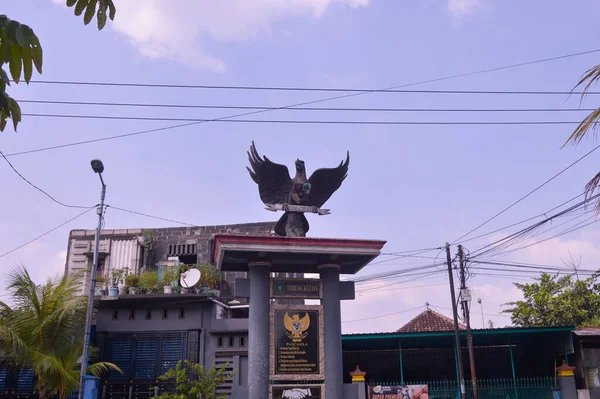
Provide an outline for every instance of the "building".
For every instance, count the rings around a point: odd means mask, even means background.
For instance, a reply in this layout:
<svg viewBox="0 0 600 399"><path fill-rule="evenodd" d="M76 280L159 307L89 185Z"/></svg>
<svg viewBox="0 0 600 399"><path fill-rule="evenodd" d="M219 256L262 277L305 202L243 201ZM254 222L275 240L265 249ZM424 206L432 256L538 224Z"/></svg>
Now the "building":
<svg viewBox="0 0 600 399"><path fill-rule="evenodd" d="M193 264L210 261L210 237L215 234L234 234L259 236L272 234L275 223L271 222L256 223L214 226L183 227L171 228L102 230L100 235L98 274L105 276L110 275L111 270L127 267L131 273L137 273L146 270L158 270L169 259L175 259L186 264ZM72 230L69 235L65 273L72 273L91 270L93 259L95 230ZM225 273L221 290L223 296L230 296L236 278L240 277L240 273ZM85 276L81 292L87 294L89 287L89 271Z"/></svg>
<svg viewBox="0 0 600 399"><path fill-rule="evenodd" d="M588 390L590 395L590 399L600 399L600 378L599 374L600 364L600 327L585 327L576 329L573 333L575 343L576 365L575 374L577 389Z"/></svg>
<svg viewBox="0 0 600 399"><path fill-rule="evenodd" d="M453 322L450 318L428 309L394 332L386 333L349 334L343 336L344 372L345 382L350 382L349 373L358 366L367 373L367 382L372 385L428 384L429 388L429 398L443 397L448 398L456 397L459 388L458 367ZM572 365L575 361L572 336L573 326L564 327L518 328L514 327L473 330L474 353L480 399L493 397L510 398L535 398L546 399L555 385L555 367L565 359ZM469 358L464 327L460 325L461 347L464 375L468 397L472 393Z"/></svg>

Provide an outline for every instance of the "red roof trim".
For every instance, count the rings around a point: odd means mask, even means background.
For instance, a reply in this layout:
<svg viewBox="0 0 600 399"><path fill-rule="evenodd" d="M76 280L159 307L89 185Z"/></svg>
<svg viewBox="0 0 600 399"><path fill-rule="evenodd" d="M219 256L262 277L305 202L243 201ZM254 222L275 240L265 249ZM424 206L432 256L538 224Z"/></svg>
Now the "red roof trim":
<svg viewBox="0 0 600 399"><path fill-rule="evenodd" d="M213 235L215 244L213 258L216 258L218 248L220 243L272 244L281 245L321 246L319 245L344 247L367 248L381 250L387 241L373 240L342 239L326 238L287 237L273 236L253 236L231 235Z"/></svg>

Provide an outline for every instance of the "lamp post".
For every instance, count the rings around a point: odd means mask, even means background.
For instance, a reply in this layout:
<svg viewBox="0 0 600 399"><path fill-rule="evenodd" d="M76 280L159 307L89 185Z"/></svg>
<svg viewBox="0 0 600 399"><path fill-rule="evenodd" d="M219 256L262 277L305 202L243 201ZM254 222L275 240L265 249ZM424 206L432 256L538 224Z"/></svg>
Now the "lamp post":
<svg viewBox="0 0 600 399"><path fill-rule="evenodd" d="M476 299L479 305L480 303L481 310L482 324L482 328L486 329L485 328L485 324L484 317L483 309L482 300L480 297Z"/></svg>
<svg viewBox="0 0 600 399"><path fill-rule="evenodd" d="M83 399L84 393L84 382L87 371L88 364L92 317L93 317L94 299L96 284L96 273L98 265L100 232L102 224L106 186L103 180L102 175L104 168L102 161L98 159L91 160L91 166L94 172L98 174L102 185L100 203L97 209L98 223L95 234L95 242L92 268L90 274L91 281L88 296L88 305L86 317L83 350L81 361L79 399Z"/></svg>

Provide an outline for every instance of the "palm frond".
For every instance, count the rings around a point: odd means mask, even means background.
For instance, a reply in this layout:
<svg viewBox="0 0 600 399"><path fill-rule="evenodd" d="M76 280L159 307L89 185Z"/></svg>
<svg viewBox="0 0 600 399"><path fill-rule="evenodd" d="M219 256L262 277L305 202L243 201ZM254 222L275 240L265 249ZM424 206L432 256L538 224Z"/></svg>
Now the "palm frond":
<svg viewBox="0 0 600 399"><path fill-rule="evenodd" d="M600 172L599 172L586 184L585 189L585 199L588 200L600 187ZM600 201L596 201L595 210L596 215L600 215Z"/></svg>
<svg viewBox="0 0 600 399"><path fill-rule="evenodd" d="M577 127L569 137L563 146L563 147L570 143L577 145L584 138L587 133L591 131L595 134L597 130L600 123L600 107L590 113Z"/></svg>
<svg viewBox="0 0 600 399"><path fill-rule="evenodd" d="M122 374L123 374L123 371L116 365L112 363L108 362L97 362L88 366L88 372L92 375L99 377L103 375L105 373L111 370L114 370Z"/></svg>
<svg viewBox="0 0 600 399"><path fill-rule="evenodd" d="M600 78L600 63L585 72L582 76L580 80L574 88L579 87L586 82L588 82L583 89L582 99L584 98L592 85L597 82Z"/></svg>

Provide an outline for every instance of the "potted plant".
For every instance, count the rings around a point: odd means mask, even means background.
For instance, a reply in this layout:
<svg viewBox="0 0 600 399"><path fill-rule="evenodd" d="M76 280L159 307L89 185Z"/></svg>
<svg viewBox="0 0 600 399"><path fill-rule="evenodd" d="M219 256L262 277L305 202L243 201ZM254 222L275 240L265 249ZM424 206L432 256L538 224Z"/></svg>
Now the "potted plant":
<svg viewBox="0 0 600 399"><path fill-rule="evenodd" d="M140 283L140 279L139 275L132 273L133 274L128 274L125 278L125 284L128 288L129 294L133 295L137 293L137 288Z"/></svg>
<svg viewBox="0 0 600 399"><path fill-rule="evenodd" d="M164 285L163 289L165 294L171 294L172 292L172 283L178 280L178 275L177 271L173 268L169 268L167 269L166 269L163 275L163 279Z"/></svg>
<svg viewBox="0 0 600 399"><path fill-rule="evenodd" d="M157 272L153 271L154 272L143 272L140 276L140 284L142 289L147 293L153 293L158 285L159 284L159 280Z"/></svg>
<svg viewBox="0 0 600 399"><path fill-rule="evenodd" d="M119 282L119 295L124 295L128 294L128 288L125 284L125 279L128 274L129 269L128 267L124 267L121 269L122 273L121 278Z"/></svg>
<svg viewBox="0 0 600 399"><path fill-rule="evenodd" d="M96 278L96 295L99 296L105 295L105 287L106 279L105 277L101 275L97 275Z"/></svg>
<svg viewBox="0 0 600 399"><path fill-rule="evenodd" d="M195 265L190 265L181 263L177 268L177 278L178 282L181 276L181 275L192 268L195 268ZM181 286L180 288L180 292L181 294L185 294L189 293L189 288Z"/></svg>
<svg viewBox="0 0 600 399"><path fill-rule="evenodd" d="M203 289L204 292L208 291L210 294L218 296L220 295L219 287L221 280L221 272L214 266L210 264L206 263L202 263L199 268L201 274L200 281L200 285Z"/></svg>
<svg viewBox="0 0 600 399"><path fill-rule="evenodd" d="M118 289L119 284L122 280L123 276L123 270L119 269L113 269L111 272L109 284L110 284L109 291L109 297L117 297L119 294L119 287Z"/></svg>

